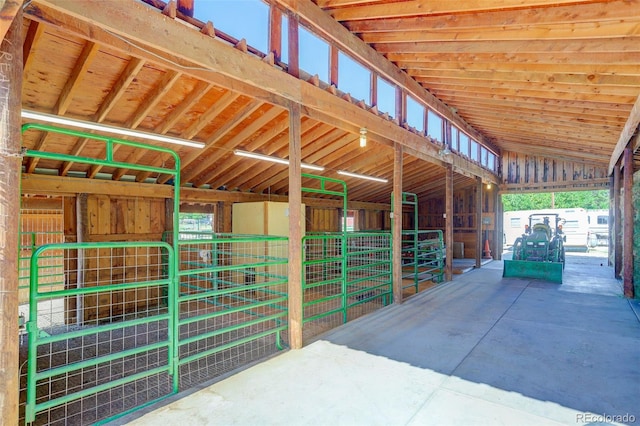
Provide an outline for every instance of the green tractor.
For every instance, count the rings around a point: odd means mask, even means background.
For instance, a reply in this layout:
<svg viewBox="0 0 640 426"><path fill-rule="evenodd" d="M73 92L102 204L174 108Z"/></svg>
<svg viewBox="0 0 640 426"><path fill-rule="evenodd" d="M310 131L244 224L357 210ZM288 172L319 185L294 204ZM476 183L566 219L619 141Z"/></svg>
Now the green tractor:
<svg viewBox="0 0 640 426"><path fill-rule="evenodd" d="M512 260L504 260L503 277L538 278L562 284L562 278L565 261L565 254L564 243L566 239L562 231L564 220L554 213L537 213L529 215L529 224L525 226L525 232L522 236L517 238L513 246L513 253ZM554 220L553 227L550 221L550 217Z"/></svg>

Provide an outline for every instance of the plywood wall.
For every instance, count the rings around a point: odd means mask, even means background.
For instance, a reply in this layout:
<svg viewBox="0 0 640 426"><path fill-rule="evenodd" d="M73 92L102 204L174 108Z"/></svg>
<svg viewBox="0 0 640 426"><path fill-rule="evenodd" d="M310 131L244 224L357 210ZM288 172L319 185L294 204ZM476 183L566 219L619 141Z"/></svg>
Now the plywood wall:
<svg viewBox="0 0 640 426"><path fill-rule="evenodd" d="M533 189L542 189L546 188L559 190L563 188L567 190L586 189L603 189L608 187L607 168L587 163L579 163L553 158L533 156L514 152L504 152L502 158L502 182L506 189L522 190Z"/></svg>
<svg viewBox="0 0 640 426"><path fill-rule="evenodd" d="M386 230L390 230L391 228L390 210L363 210L358 211L357 227L359 231Z"/></svg>
<svg viewBox="0 0 640 426"><path fill-rule="evenodd" d="M341 209L331 208L307 207L305 216L306 222L306 232L341 232L341 227L340 223L341 217Z"/></svg>
<svg viewBox="0 0 640 426"><path fill-rule="evenodd" d="M133 197L117 197L102 195L88 195L86 199L86 217L80 220L84 240L90 242L113 242L162 241L165 224L165 199L156 199ZM161 254L129 247L117 249L99 249L85 250L81 260L84 265L84 275L81 283L74 283L80 286L96 286L158 279L163 275ZM161 303L161 289L156 287L135 290L117 291L95 295L88 295L83 298L82 315L84 322L147 309ZM76 214L83 214L81 207Z"/></svg>

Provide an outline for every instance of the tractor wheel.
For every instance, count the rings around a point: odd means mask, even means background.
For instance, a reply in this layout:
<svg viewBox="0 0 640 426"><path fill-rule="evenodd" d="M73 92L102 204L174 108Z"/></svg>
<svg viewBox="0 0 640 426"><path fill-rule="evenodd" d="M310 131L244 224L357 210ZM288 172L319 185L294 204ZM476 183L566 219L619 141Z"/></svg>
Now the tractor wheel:
<svg viewBox="0 0 640 426"><path fill-rule="evenodd" d="M522 254L523 249L522 238L518 237L515 241L513 246L513 250L512 259L515 260L523 260L523 252Z"/></svg>

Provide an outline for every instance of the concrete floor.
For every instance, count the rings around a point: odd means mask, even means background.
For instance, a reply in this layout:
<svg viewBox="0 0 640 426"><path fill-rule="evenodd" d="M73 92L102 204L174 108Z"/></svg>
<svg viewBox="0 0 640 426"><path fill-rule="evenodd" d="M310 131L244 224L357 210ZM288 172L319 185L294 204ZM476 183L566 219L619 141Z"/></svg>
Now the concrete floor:
<svg viewBox="0 0 640 426"><path fill-rule="evenodd" d="M562 285L527 279L502 279L502 262L494 261L477 270L453 277L453 281L413 296L400 305L393 305L334 330L300 350L286 352L191 394L120 420L116 424L147 425L546 425L639 423L640 417L640 303L621 298L620 282L614 279L605 259L569 255Z"/></svg>

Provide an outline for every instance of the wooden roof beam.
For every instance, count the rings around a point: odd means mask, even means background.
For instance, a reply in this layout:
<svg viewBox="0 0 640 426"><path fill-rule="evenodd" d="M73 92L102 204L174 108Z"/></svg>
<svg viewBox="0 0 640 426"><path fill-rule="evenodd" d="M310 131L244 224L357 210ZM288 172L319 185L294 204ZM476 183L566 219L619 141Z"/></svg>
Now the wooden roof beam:
<svg viewBox="0 0 640 426"><path fill-rule="evenodd" d="M181 73L171 70L169 70L162 79L149 94L142 99L137 109L123 127L134 129L138 127L143 120L147 117L149 113L162 99L171 89L181 76ZM137 150L135 155L127 160L131 163L136 164L148 153L144 150ZM112 180L120 180L126 173L129 169L120 169L113 174ZM122 145L117 145L114 147L114 151Z"/></svg>
<svg viewBox="0 0 640 426"><path fill-rule="evenodd" d="M453 2L435 2L431 0L412 0L409 5L403 2L355 6L328 10L336 21L350 21L354 20L411 17L416 15L416 8L421 10L420 16L464 13L470 13L484 11L514 9L518 10L523 8L523 2L519 0L486 0L481 2L472 0L460 0ZM581 3L592 3L592 0L579 1L567 0L536 0L526 2L526 6L530 8L536 7L555 6L565 4L577 5ZM328 8L333 7L333 3L331 6L322 6Z"/></svg>
<svg viewBox="0 0 640 426"><path fill-rule="evenodd" d="M613 169L620 159L625 149L636 132L637 134L640 123L640 94L635 102L626 122L620 134L616 144L612 152L609 163L608 172L609 176L613 173ZM640 138L636 138L631 151L636 152L639 147L640 142Z"/></svg>
<svg viewBox="0 0 640 426"><path fill-rule="evenodd" d="M445 104L427 91L405 73L357 37L349 32L346 28L330 17L321 9L309 0L271 0L296 13L320 35L364 64L373 71L383 76L426 104L479 140L483 140L483 136L475 129L453 114ZM384 4L383 9L392 5ZM366 6L370 8L375 6Z"/></svg>
<svg viewBox="0 0 640 426"><path fill-rule="evenodd" d="M251 162L245 162L241 165L243 158L227 152L226 159L217 162L223 164L218 164L211 170L205 174L200 175L194 186L198 186L215 181L223 181L231 175L238 175L244 173L251 166ZM247 145L242 147L242 149L251 152L261 147L268 147L270 141L288 129L289 125L289 121L283 113L282 117L278 117L269 129L262 134L250 141ZM270 155L270 152L264 152L265 155ZM285 142L288 143L288 136Z"/></svg>
<svg viewBox="0 0 640 426"><path fill-rule="evenodd" d="M36 0L25 7L25 13L36 19L42 19L65 30L94 41L109 42L111 47L152 60L173 69L181 63L188 67L181 70L189 74L234 90L245 91L248 95L264 99L272 99L277 105L288 105L287 99L302 104L307 113L312 110L341 124L341 128L359 128L365 125L375 139L394 141L437 156L437 150L430 150L422 137L415 135L380 117L358 107L347 103L322 89L296 79L280 70L181 24L168 21L158 12L135 1L114 3L72 2L61 0ZM430 95L413 80L385 60L325 14L309 1L298 2L306 8L312 7L316 15L323 16L328 26L325 31L338 31L347 36L357 51L366 52L361 56L372 57L364 63L374 63L385 71L385 75L402 82L421 99L431 99ZM446 117L451 117L474 135L478 133L452 114L444 104L433 98L434 109L440 109ZM77 19L70 28L68 14ZM130 41L125 41L111 34L118 34ZM122 7L127 7L127 14L122 14ZM159 58L160 54L169 60Z"/></svg>
<svg viewBox="0 0 640 426"><path fill-rule="evenodd" d="M262 129L283 114L283 110L279 107L273 106L250 123L242 126L242 130L221 145L215 147L215 148L229 154L243 142ZM186 183L192 181L196 187L205 184L208 176L205 172L214 165L203 160L199 165L192 169L189 169L184 178Z"/></svg>
<svg viewBox="0 0 640 426"><path fill-rule="evenodd" d="M489 11L469 12L449 17L444 17L440 15L426 15L395 18L361 20L345 22L346 27L352 32L361 33L380 31L403 31L422 30L426 28L439 29L472 29L493 26L508 28L512 26L522 27L530 25L554 23L559 24L590 22L602 22L623 20L636 15L640 4L637 0L612 0L583 3L579 5L569 3L551 7L537 8L493 10ZM323 8L321 0L317 4Z"/></svg>

